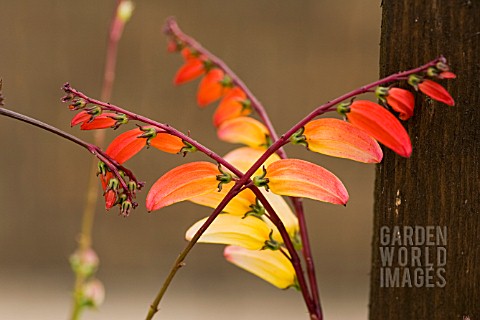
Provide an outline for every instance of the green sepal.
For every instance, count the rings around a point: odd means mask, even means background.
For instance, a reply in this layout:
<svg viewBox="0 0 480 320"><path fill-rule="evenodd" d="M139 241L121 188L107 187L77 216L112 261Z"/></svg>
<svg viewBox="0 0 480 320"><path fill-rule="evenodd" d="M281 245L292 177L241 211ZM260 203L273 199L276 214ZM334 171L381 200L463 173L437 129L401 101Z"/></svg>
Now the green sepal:
<svg viewBox="0 0 480 320"><path fill-rule="evenodd" d="M221 174L217 175L216 176L216 180L219 181L218 188L219 193L222 189L223 184L227 184L231 182L232 180L232 176L230 173L223 171L222 167L219 163L218 165L218 169Z"/></svg>

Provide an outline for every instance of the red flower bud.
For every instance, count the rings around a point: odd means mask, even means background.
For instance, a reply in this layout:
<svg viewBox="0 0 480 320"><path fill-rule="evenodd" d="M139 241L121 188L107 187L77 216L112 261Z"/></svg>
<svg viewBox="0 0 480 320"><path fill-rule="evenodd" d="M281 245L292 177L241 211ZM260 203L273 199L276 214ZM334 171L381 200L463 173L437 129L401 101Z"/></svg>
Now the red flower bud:
<svg viewBox="0 0 480 320"><path fill-rule="evenodd" d="M418 84L418 88L425 94L432 98L433 99L444 103L450 106L452 106L455 104L454 100L445 88L436 82L431 80L423 80L422 82Z"/></svg>
<svg viewBox="0 0 480 320"><path fill-rule="evenodd" d="M187 59L184 65L180 68L175 76L174 81L174 85L179 85L193 80L205 73L205 69L204 62L200 59L197 58Z"/></svg>
<svg viewBox="0 0 480 320"><path fill-rule="evenodd" d="M413 115L414 107L415 103L413 94L406 90L398 88L391 88L388 90L388 94L385 98L387 102L392 108L394 110L399 113L399 118L403 120L407 120Z"/></svg>
<svg viewBox="0 0 480 320"><path fill-rule="evenodd" d="M71 121L71 127L75 126L81 123L80 128L82 130L89 130L110 128L116 125L116 120L112 118L118 116L114 113L103 113L94 117L85 110L80 112L73 117Z"/></svg>
<svg viewBox="0 0 480 320"><path fill-rule="evenodd" d="M216 68L209 71L206 75L201 81L198 88L197 97L197 102L200 107L204 107L220 98L229 91L228 88L230 84L228 78L226 78L224 72L221 70Z"/></svg>
<svg viewBox="0 0 480 320"><path fill-rule="evenodd" d="M408 134L405 129L395 116L394 116L387 110L381 106L370 101L360 100L352 103L346 115L351 124L366 132L378 141L398 154L404 157L410 157L412 150L411 142Z"/></svg>

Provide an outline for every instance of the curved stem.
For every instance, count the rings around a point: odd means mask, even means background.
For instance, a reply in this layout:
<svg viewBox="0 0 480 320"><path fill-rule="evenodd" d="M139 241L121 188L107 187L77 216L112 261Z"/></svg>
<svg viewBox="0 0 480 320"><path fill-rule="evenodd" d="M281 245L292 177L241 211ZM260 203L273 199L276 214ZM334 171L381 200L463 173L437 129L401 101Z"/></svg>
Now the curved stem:
<svg viewBox="0 0 480 320"><path fill-rule="evenodd" d="M182 42L186 44L202 55L207 56L210 61L229 76L235 85L242 89L250 101L252 107L257 113L267 128L270 134L270 138L274 141L278 140L278 136L272 123L266 112L264 107L258 99L245 84L228 66L225 62L206 49L201 44L191 37L182 32L174 18L170 16L165 23L164 32L168 35L172 35ZM281 148L276 151L281 158L286 158L285 151Z"/></svg>

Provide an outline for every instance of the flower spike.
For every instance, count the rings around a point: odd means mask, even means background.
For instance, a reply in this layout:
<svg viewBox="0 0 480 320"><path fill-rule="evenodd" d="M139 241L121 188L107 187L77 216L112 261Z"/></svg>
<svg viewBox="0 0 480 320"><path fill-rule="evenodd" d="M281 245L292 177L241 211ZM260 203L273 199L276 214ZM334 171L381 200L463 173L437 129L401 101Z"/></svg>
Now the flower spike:
<svg viewBox="0 0 480 320"><path fill-rule="evenodd" d="M378 141L401 156L408 157L411 155L412 149L410 138L405 129L395 116L383 107L370 101L362 100L358 101L354 101L350 106L345 106L339 105L339 112L345 114L350 123L360 129L366 132Z"/></svg>

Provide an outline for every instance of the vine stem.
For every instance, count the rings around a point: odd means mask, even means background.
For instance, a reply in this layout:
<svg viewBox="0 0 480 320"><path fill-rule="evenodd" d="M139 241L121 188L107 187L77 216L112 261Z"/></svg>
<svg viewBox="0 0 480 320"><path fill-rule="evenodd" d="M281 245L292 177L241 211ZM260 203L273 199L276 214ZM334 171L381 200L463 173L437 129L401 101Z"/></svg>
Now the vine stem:
<svg viewBox="0 0 480 320"><path fill-rule="evenodd" d="M224 166L240 178L237 182L240 186L238 190L244 185L251 182L250 178L256 171L270 156L289 142L290 137L307 123L322 114L336 110L335 105L339 103L359 95L370 91L374 87L388 83L397 81L406 77L411 74L422 72L440 62L446 63L445 57L439 57L418 68L393 74L389 76L356 89L315 108L311 113L306 116L291 128L270 146L258 160L251 166L249 170L244 174L230 164L217 154L188 136L168 125L160 123L121 108L112 104L107 103L91 98L71 87L68 83L64 85L64 89L67 93L71 93L86 100L87 102L101 106L103 109L127 115L130 119L135 120L158 127L166 132L182 139L195 147L201 152ZM203 233L213 221L223 208L219 206L212 214L197 232L187 246L181 253L175 264L172 268L162 288L151 306L146 319L152 319L154 315L158 310L158 305L176 273L186 257ZM312 312L311 305L312 298L308 297L305 301L310 313L311 319L322 320L322 315L317 306ZM237 188L232 188L225 198L230 197L225 203L223 207L234 197L232 190L237 190ZM294 249L292 253L292 265L298 266L295 260L299 257ZM295 269L300 283L303 276L302 270ZM288 234L281 233L282 237L286 242L290 241ZM270 215L275 219L276 213ZM305 298L304 288L302 288L302 292Z"/></svg>

